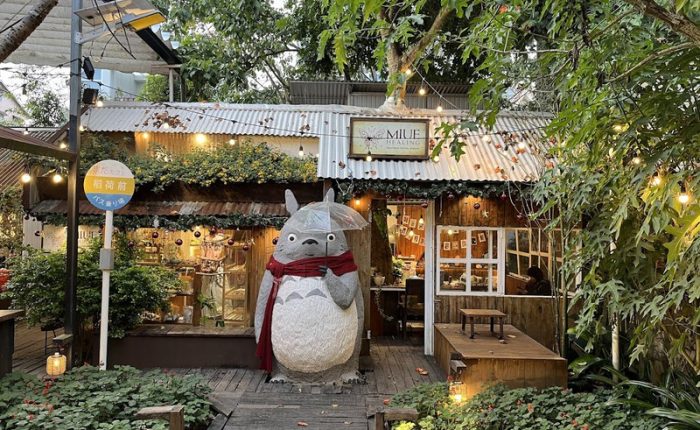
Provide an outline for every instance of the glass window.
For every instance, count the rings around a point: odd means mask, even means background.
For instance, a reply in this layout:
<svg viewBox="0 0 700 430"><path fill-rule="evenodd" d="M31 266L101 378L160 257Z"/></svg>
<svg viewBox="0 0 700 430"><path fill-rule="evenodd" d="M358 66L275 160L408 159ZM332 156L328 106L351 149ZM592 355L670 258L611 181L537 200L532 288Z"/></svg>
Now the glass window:
<svg viewBox="0 0 700 430"><path fill-rule="evenodd" d="M444 263L440 265L440 289L444 291L466 291L466 264L460 263Z"/></svg>
<svg viewBox="0 0 700 430"><path fill-rule="evenodd" d="M438 293L462 292L466 293L497 294L501 291L498 274L502 267L503 262L499 260L499 236L504 230L489 228L445 227L438 227L439 249L438 257L439 277Z"/></svg>

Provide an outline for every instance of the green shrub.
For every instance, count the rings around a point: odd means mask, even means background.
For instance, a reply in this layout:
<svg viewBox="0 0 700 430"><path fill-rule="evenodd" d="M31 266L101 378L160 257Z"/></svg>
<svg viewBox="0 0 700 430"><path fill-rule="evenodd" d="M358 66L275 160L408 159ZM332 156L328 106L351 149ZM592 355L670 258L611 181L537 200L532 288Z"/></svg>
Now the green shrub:
<svg viewBox="0 0 700 430"><path fill-rule="evenodd" d="M607 403L616 397L612 390L602 390L590 393L575 393L570 390L556 387L540 390L529 388L509 389L501 385L488 388L467 402L458 405L448 399L446 384L426 384L397 395L392 399L391 405L401 407L415 407L419 412L419 428L429 430L515 430L519 429L556 430L602 430L656 430L662 427L661 421L627 405L613 404Z"/></svg>
<svg viewBox="0 0 700 430"><path fill-rule="evenodd" d="M144 407L180 404L185 407L185 420L187 427L192 429L205 428L211 418L210 404L207 399L209 388L203 380L195 375L173 376L161 371L142 372L131 367L120 367L107 371L100 371L96 368L87 366L75 369L52 382L44 382L31 375L13 373L0 379L0 430L23 429L31 430L74 429L109 429L113 430L142 429L167 429L166 421L140 421L134 419L135 412Z"/></svg>
<svg viewBox="0 0 700 430"><path fill-rule="evenodd" d="M168 289L178 289L180 282L175 272L167 268L136 265L136 256L133 250L127 247L124 237L120 234L116 241L115 254L115 268L111 274L110 297L110 323L109 332L111 337L123 337L127 331L139 323L141 314L145 311L168 310ZM13 274L4 295L12 299L14 307L25 309L28 322L33 325L62 325L64 313L65 263L65 252L46 253L32 249L26 257L18 257L9 262ZM98 322L101 303L101 285L102 273L99 269L99 241L93 241L89 246L79 252L78 261L78 277L77 310L83 320Z"/></svg>

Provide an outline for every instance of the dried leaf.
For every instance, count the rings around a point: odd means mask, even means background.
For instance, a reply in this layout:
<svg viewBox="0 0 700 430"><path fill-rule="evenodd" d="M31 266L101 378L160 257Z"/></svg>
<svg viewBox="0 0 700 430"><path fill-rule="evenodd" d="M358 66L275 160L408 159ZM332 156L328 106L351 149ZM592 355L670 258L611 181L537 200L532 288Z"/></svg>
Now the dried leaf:
<svg viewBox="0 0 700 430"><path fill-rule="evenodd" d="M307 423L303 421L298 421L297 424L298 427L308 427L308 423Z"/></svg>

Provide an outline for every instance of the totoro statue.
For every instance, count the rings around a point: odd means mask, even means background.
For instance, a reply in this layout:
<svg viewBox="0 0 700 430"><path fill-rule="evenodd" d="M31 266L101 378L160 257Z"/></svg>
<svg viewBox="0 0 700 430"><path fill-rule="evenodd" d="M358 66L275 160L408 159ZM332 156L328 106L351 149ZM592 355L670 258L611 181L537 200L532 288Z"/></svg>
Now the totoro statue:
<svg viewBox="0 0 700 430"><path fill-rule="evenodd" d="M260 287L255 314L255 329L257 345L257 355L261 360L261 368L270 373L272 382L343 383L360 382L359 356L364 315L363 300L356 266L342 230L333 223L330 232L310 233L296 230L292 221L297 213L299 206L292 192L286 189L285 196L286 206L291 217L281 230L275 250L268 264ZM326 200L334 201L334 192L331 188L325 196Z"/></svg>

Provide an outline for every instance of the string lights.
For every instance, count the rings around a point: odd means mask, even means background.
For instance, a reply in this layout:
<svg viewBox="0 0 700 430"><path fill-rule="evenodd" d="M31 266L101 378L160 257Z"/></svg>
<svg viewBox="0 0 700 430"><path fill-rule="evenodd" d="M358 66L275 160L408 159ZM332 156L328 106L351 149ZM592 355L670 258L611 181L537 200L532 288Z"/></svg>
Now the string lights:
<svg viewBox="0 0 700 430"><path fill-rule="evenodd" d="M677 197L678 202L684 205L690 202L690 196L686 189L685 184L681 184L680 191L680 192Z"/></svg>
<svg viewBox="0 0 700 430"><path fill-rule="evenodd" d="M298 154L300 158L304 157L304 149L302 145L299 146Z"/></svg>

